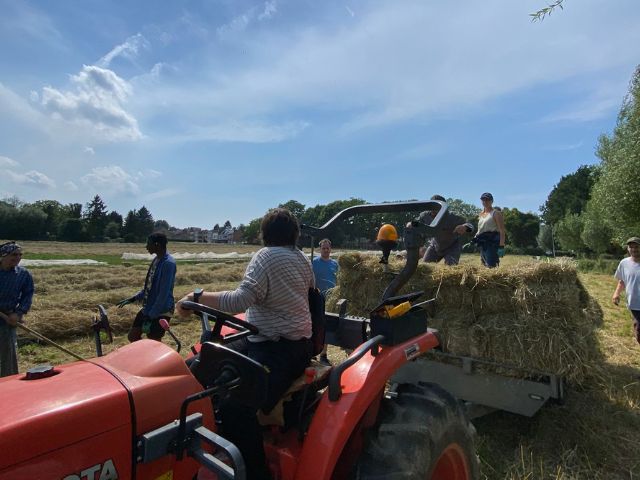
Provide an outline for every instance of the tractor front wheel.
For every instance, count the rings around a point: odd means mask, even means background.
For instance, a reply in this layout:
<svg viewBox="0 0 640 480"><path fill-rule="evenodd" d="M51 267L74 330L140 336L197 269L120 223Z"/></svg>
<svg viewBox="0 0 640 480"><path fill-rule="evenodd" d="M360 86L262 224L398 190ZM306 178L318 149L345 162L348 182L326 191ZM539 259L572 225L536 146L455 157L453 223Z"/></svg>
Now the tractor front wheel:
<svg viewBox="0 0 640 480"><path fill-rule="evenodd" d="M399 386L396 398L383 400L377 424L367 432L362 454L353 471L353 478L360 480L411 480L415 479L428 480L476 480L479 476L479 467L474 445L475 430L458 401L449 393L436 384L404 384Z"/></svg>

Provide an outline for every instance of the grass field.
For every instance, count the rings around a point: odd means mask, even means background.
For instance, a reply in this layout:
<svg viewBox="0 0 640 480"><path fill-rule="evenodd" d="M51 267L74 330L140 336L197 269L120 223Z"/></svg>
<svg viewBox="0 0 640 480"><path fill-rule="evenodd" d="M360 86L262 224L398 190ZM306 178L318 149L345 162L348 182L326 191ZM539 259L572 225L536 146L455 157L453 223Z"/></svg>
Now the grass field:
<svg viewBox="0 0 640 480"><path fill-rule="evenodd" d="M565 405L548 405L531 420L506 413L495 413L476 420L482 476L487 479L640 479L640 347L633 338L629 312L625 308L613 306L610 299L615 283L610 274L581 273L581 280L603 309L605 322L598 335L605 362L591 374L587 383L579 390L570 390ZM36 288L33 308L27 317L28 325L54 338L67 348L83 356L93 356L93 341L89 334L89 325L99 303L108 308L109 317L116 330L115 343L104 348L107 352L126 343L126 331L137 310L134 305L119 309L114 307L116 302L131 295L141 288L147 268L146 262L124 262L120 259L122 252L145 253L143 244L78 244L47 242L24 242L25 258L109 258L107 266L32 267ZM177 298L199 286L209 290L232 289L242 277L247 261L214 262L180 262L174 294ZM24 338L19 349L21 370L45 362L60 364L74 359L54 348L31 342ZM170 244L174 252L191 252L214 251L218 253L255 251L258 247L192 244ZM172 320L172 329L181 340L185 350L200 337L199 326L195 318L187 321ZM505 257L504 265L533 260L527 257ZM344 352L334 349L329 353L335 363L344 357ZM465 255L462 262L479 262L477 256ZM164 341L172 344L167 336Z"/></svg>

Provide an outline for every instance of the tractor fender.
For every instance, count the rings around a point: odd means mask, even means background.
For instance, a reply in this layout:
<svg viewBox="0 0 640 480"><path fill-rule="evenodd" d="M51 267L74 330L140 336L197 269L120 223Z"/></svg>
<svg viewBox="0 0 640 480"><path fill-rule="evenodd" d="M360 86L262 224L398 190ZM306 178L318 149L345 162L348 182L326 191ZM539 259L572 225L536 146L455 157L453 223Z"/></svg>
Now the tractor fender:
<svg viewBox="0 0 640 480"><path fill-rule="evenodd" d="M378 404L387 382L401 366L439 345L438 339L431 330L399 344L391 346L382 346L375 356L369 351L352 366L343 372L341 382L342 395L335 401L330 401L328 389L324 392L313 418L303 445L295 477L300 480L312 478L319 479L331 479L339 459L341 463L355 463L358 451L351 452L355 458L345 458L341 456L352 434L356 431L369 408Z"/></svg>

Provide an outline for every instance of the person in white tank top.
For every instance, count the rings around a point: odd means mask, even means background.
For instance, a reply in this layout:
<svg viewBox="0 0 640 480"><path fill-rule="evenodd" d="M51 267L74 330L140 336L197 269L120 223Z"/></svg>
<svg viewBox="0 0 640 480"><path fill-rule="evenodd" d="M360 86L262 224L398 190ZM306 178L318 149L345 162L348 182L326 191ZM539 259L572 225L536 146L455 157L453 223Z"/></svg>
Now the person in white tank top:
<svg viewBox="0 0 640 480"><path fill-rule="evenodd" d="M499 263L499 259L504 255L504 249L506 237L502 212L493 207L493 197L491 193L485 192L480 197L483 206L483 210L479 215L478 226L478 230L473 242L477 244L480 249L482 264L490 268L498 267Z"/></svg>

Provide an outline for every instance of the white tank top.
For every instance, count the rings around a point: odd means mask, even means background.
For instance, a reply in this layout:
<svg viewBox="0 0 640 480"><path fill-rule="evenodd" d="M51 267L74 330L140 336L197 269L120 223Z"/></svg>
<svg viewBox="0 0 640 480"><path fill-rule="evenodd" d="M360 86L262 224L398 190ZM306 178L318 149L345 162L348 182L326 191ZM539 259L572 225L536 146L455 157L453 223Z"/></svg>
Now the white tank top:
<svg viewBox="0 0 640 480"><path fill-rule="evenodd" d="M492 210L489 214L485 215L480 215L478 222L478 234L489 232L495 232L499 231L497 224L494 218L494 214L497 210Z"/></svg>

